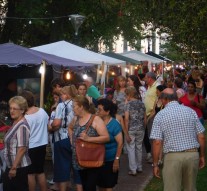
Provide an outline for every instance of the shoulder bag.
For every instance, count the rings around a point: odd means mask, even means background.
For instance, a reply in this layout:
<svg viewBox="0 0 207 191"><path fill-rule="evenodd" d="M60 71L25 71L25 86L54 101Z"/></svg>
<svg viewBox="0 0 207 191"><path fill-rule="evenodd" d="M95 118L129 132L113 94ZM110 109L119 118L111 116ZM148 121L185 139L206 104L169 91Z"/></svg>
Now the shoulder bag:
<svg viewBox="0 0 207 191"><path fill-rule="evenodd" d="M77 157L77 161L80 166L86 168L95 168L100 167L104 164L105 152L105 145L103 144L88 142L82 140L77 138L75 142L76 153ZM86 127L86 133L88 132L89 128L91 125L95 116L96 115L93 115L88 123Z"/></svg>

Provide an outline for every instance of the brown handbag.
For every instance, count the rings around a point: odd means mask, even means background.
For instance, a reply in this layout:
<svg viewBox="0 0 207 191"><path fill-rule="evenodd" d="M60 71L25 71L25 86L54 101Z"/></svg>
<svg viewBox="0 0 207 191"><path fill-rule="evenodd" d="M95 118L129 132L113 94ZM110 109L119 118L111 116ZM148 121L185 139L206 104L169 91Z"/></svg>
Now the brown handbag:
<svg viewBox="0 0 207 191"><path fill-rule="evenodd" d="M75 144L77 159L78 164L82 167L87 168L95 168L100 167L104 164L105 152L105 145L103 144L88 142L84 141L80 139L76 139ZM86 133L88 132L89 128L91 125L95 116L96 115L93 115L88 123L86 127Z"/></svg>

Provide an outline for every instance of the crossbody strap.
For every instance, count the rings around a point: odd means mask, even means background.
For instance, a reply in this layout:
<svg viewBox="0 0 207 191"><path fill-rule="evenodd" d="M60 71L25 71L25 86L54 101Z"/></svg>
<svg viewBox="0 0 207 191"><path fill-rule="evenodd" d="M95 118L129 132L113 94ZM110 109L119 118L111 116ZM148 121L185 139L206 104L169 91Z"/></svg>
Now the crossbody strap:
<svg viewBox="0 0 207 191"><path fill-rule="evenodd" d="M91 125L95 117L95 115L92 115L90 119L87 124L85 132L87 133L89 129L89 128Z"/></svg>

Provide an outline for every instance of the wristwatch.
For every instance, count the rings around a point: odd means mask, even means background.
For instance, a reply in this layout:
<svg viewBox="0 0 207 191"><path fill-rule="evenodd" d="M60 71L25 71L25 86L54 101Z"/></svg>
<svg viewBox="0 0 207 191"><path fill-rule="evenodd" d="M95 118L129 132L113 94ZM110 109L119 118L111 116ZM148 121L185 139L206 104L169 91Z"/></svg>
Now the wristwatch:
<svg viewBox="0 0 207 191"><path fill-rule="evenodd" d="M115 159L118 160L121 158L117 156L116 157Z"/></svg>

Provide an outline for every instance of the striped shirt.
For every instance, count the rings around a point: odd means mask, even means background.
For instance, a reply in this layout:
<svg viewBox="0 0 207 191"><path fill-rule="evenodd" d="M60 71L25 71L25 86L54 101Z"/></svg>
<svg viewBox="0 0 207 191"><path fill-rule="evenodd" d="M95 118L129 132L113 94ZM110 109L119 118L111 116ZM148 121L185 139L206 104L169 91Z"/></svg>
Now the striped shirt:
<svg viewBox="0 0 207 191"><path fill-rule="evenodd" d="M5 145L4 152L4 157L8 168L11 168L15 160L17 153L19 147L27 147L27 151L24 154L22 158L21 162L17 168L21 167L25 167L30 165L31 163L28 153L29 140L30 130L29 126L25 119L22 119L16 124L12 126L6 134L4 140Z"/></svg>
<svg viewBox="0 0 207 191"><path fill-rule="evenodd" d="M171 101L166 105L164 109L159 112L155 117L152 128L150 139L154 139L163 140L163 151L164 153L173 152L178 152L194 148L199 148L199 145L197 136L199 133L203 133L205 130L203 126L200 122L195 111L194 111L188 107L181 105L176 101Z"/></svg>
<svg viewBox="0 0 207 191"><path fill-rule="evenodd" d="M68 138L68 126L69 124L72 120L74 116L73 108L73 104L72 100L67 100L67 101L59 103L56 109L55 115L55 119L61 119L61 124L60 128L56 131L54 133L54 142L55 142Z"/></svg>

